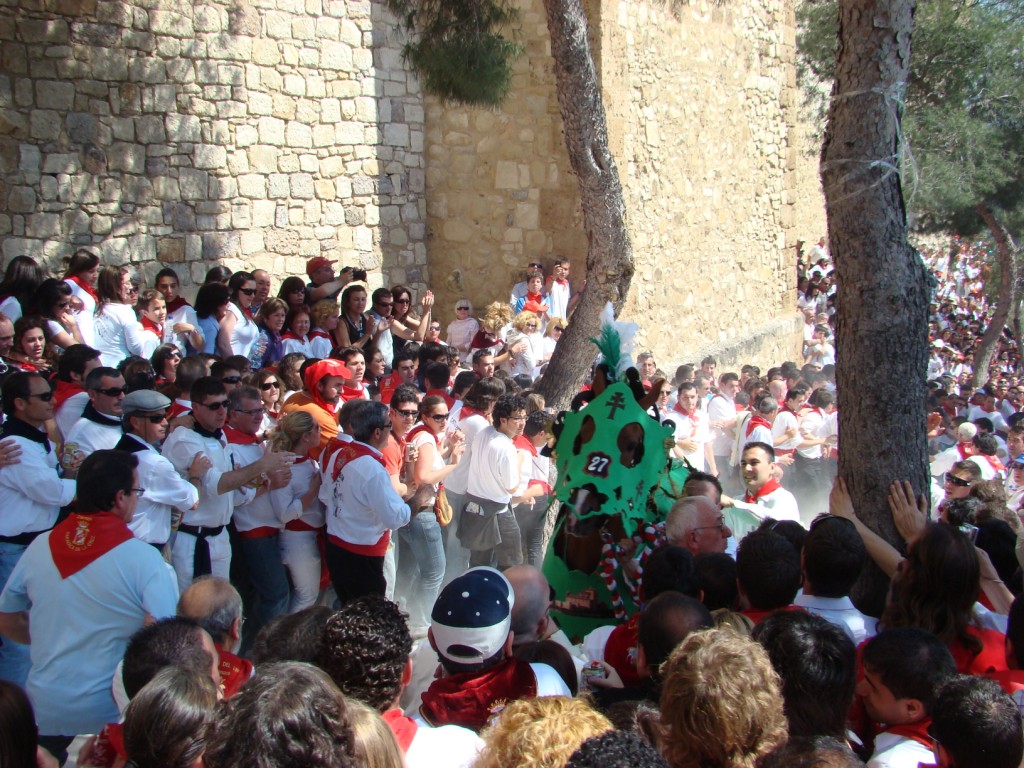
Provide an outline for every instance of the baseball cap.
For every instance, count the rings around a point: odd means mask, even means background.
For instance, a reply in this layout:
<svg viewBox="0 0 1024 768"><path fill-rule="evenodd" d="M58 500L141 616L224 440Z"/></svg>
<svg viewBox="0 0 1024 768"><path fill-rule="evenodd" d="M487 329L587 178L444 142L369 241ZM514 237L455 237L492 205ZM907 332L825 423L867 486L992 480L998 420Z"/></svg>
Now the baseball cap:
<svg viewBox="0 0 1024 768"><path fill-rule="evenodd" d="M333 267L336 262L323 257L314 257L307 262L307 275L312 275L317 270L323 267Z"/></svg>
<svg viewBox="0 0 1024 768"><path fill-rule="evenodd" d="M122 415L126 416L140 412L154 412L166 409L171 405L171 400L157 391L144 389L134 391L126 395L122 401Z"/></svg>
<svg viewBox="0 0 1024 768"><path fill-rule="evenodd" d="M448 584L441 592L435 602L431 615L431 630L438 654L455 663L470 664L490 659L502 649L508 637L511 625L511 612L514 601L514 592L508 580L496 569L488 567L477 567L469 570Z"/></svg>

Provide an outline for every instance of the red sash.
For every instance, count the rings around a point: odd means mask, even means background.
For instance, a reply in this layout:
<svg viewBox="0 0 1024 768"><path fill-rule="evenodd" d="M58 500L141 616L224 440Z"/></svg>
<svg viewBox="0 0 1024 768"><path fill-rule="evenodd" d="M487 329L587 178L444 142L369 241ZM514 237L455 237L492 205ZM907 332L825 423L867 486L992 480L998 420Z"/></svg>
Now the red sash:
<svg viewBox="0 0 1024 768"><path fill-rule="evenodd" d="M445 402L449 409L451 409L456 401L443 389L430 389L426 391L425 396L433 396L435 395L441 397Z"/></svg>
<svg viewBox="0 0 1024 768"><path fill-rule="evenodd" d="M98 295L96 289L85 282L77 276L70 276L65 279L75 283L76 284L95 301L98 303Z"/></svg>
<svg viewBox="0 0 1024 768"><path fill-rule="evenodd" d="M765 484L752 495L748 490L744 495L743 500L747 503L756 504L760 498L768 495L783 486L774 478L770 478Z"/></svg>
<svg viewBox="0 0 1024 768"><path fill-rule="evenodd" d="M147 330L155 334L162 341L164 332L163 326L157 324L145 316L141 316L140 322L144 330Z"/></svg>
<svg viewBox="0 0 1024 768"><path fill-rule="evenodd" d="M772 425L762 416L760 414L754 413L747 422L745 433L745 437L749 437L757 426L762 426L766 428L770 431Z"/></svg>
<svg viewBox="0 0 1024 768"><path fill-rule="evenodd" d="M403 754L407 752L412 743L417 731L418 727L412 719L405 716L401 710L396 708L387 711L383 714L383 718L392 732Z"/></svg>
<svg viewBox="0 0 1024 768"><path fill-rule="evenodd" d="M529 664L512 657L482 672L460 673L435 680L423 695L420 713L429 724L435 726L454 724L479 732L492 716L495 705L519 699L535 698L537 691L536 677Z"/></svg>
<svg viewBox="0 0 1024 768"><path fill-rule="evenodd" d="M184 306L192 306L182 297L178 295L175 299L166 302L166 308L168 315L169 315Z"/></svg>
<svg viewBox="0 0 1024 768"><path fill-rule="evenodd" d="M215 644L219 653L219 670L224 688L225 698L229 698L236 694L241 687L252 677L254 667L250 661L241 658L223 649L219 644Z"/></svg>
<svg viewBox="0 0 1024 768"><path fill-rule="evenodd" d="M133 534L123 520L108 512L101 512L93 514L82 514L74 513L52 530L48 536L48 540L53 561L63 580L70 577L121 544L133 538Z"/></svg>
<svg viewBox="0 0 1024 768"><path fill-rule="evenodd" d="M383 457L369 446L356 441L345 442L337 441L341 444L335 450L331 450L331 444L329 443L323 457L322 466L326 468L331 457L337 452L338 456L332 472L332 477L336 482L343 467L348 463L361 457L367 456L372 458L384 466Z"/></svg>
<svg viewBox="0 0 1024 768"><path fill-rule="evenodd" d="M78 393L85 392L84 388L79 385L72 382L67 382L57 379L54 394L55 408L60 408L69 398Z"/></svg>
<svg viewBox="0 0 1024 768"><path fill-rule="evenodd" d="M237 429L227 425L222 429L227 443L239 445L257 445L261 444L261 440L257 436L244 433Z"/></svg>

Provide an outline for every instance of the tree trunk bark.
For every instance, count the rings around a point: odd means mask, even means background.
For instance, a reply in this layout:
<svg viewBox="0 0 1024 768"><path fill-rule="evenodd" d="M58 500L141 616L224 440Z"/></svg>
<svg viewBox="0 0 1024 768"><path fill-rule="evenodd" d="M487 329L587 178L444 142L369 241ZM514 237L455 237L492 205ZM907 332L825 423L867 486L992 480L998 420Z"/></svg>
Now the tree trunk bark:
<svg viewBox="0 0 1024 768"><path fill-rule="evenodd" d="M544 0L556 78L556 87L570 164L578 179L588 248L585 273L586 287L554 352L538 388L550 407L565 408L579 390L596 355L596 349L588 340L598 332L600 312L609 300L620 311L634 272L631 244L625 221L625 204L616 164L608 146L606 116L589 43L586 16L579 0Z"/></svg>
<svg viewBox="0 0 1024 768"><path fill-rule="evenodd" d="M984 204L978 204L975 208L990 231L995 242L1000 269L1000 282L993 315L975 354L973 366L972 384L975 389L982 387L989 380L989 368L998 350L999 342L1008 319L1011 308L1015 303L1015 292L1017 280L1016 246L1008 230L989 207Z"/></svg>
<svg viewBox="0 0 1024 768"><path fill-rule="evenodd" d="M911 481L916 493L926 493L929 487L925 411L925 381L928 353L928 289L923 262L907 240L906 214L900 178L900 117L909 66L914 0L841 0L836 70L821 165L831 250L837 275L837 386L840 432L839 475L847 481L857 513L865 524L893 543L899 540L886 500L890 484L896 479ZM873 565L864 574L852 596L865 611L878 616L885 598L885 579Z"/></svg>

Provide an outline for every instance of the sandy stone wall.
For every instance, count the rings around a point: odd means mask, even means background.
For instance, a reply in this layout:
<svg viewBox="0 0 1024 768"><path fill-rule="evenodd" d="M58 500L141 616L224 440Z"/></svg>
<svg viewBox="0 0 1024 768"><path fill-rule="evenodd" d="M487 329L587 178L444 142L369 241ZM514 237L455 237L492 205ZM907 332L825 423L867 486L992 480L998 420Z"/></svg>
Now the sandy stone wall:
<svg viewBox="0 0 1024 768"><path fill-rule="evenodd" d="M401 41L380 3L366 0L139 0L0 0L0 249L5 260L26 253L55 269L77 245L98 248L109 263L134 261L153 273L161 262L178 265L184 284L199 281L212 262L303 275L306 258L322 254L346 263L384 272L390 282L426 283L423 105L417 80L406 71L400 57Z"/></svg>
<svg viewBox="0 0 1024 768"><path fill-rule="evenodd" d="M652 349L666 368L714 352L724 365L793 359L799 350L799 325L795 323L795 241L825 233L820 193L814 190L817 157L797 151L801 139L795 71L795 23L792 1L671 4L657 0L592 0L586 4L609 123L610 139L625 190L637 272L623 315L641 324L640 346ZM429 259L442 306L468 294L477 304L503 297L527 260L538 257L547 265L557 253L571 256L578 275L586 249L575 182L565 156L541 0L522 0L522 41L527 45L508 104L496 112L447 108L427 101ZM452 213L468 209L473 214L455 221ZM453 171L460 159L467 163L462 174Z"/></svg>

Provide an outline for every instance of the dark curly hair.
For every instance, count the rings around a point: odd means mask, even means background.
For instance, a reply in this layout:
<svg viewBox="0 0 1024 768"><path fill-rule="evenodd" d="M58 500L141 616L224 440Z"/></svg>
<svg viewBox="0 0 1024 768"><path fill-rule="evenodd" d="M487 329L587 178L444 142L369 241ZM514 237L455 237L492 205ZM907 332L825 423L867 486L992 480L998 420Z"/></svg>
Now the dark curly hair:
<svg viewBox="0 0 1024 768"><path fill-rule="evenodd" d="M400 692L403 672L412 649L412 641L405 615L396 604L379 595L368 595L347 603L329 619L325 628L318 664L335 682L345 695L362 701L382 712L390 708Z"/></svg>
<svg viewBox="0 0 1024 768"><path fill-rule="evenodd" d="M352 729L343 695L321 670L304 663L281 663L264 666L233 698L222 702L220 715L209 734L204 763L209 768L250 768L254 766L272 766L276 768L355 768Z"/></svg>
<svg viewBox="0 0 1024 768"><path fill-rule="evenodd" d="M570 757L565 768L619 768L624 765L634 768L667 768L668 764L655 748L636 732L622 730L613 730L604 734L587 739Z"/></svg>

